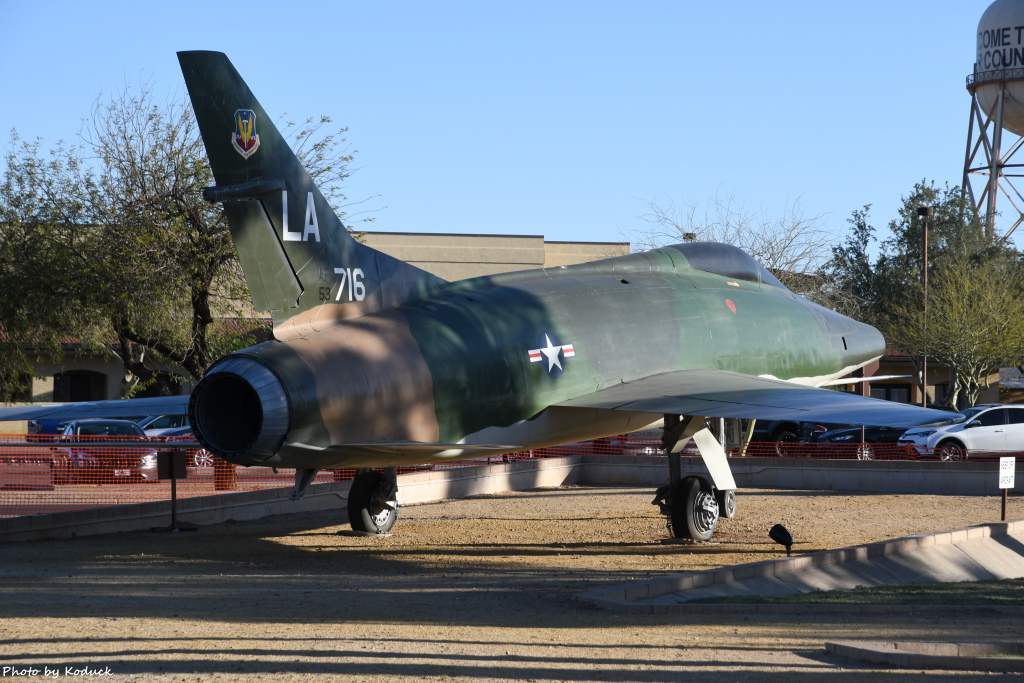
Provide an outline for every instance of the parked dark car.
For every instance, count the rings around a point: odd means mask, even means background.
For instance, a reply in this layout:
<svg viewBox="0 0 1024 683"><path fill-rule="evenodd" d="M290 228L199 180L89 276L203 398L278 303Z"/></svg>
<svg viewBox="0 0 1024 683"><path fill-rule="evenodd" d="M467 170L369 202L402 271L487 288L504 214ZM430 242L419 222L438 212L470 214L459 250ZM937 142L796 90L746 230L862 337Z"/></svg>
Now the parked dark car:
<svg viewBox="0 0 1024 683"><path fill-rule="evenodd" d="M103 442L120 441L146 441L145 433L137 424L128 420L102 419L82 419L66 423L57 438L57 445L53 448L54 458L54 483L106 483L157 480L157 451L151 448L104 447Z"/></svg>
<svg viewBox="0 0 1024 683"><path fill-rule="evenodd" d="M27 422L27 441L34 442L51 442L56 440L57 435L61 433L69 420L65 419L34 419Z"/></svg>
<svg viewBox="0 0 1024 683"><path fill-rule="evenodd" d="M789 420L760 420L756 422L751 442L756 445L749 452L754 455L777 455L781 456L802 455L804 449L799 448L798 444L805 444L814 441L817 435L823 433L838 425L827 425L811 422L796 422ZM756 453L757 444L764 445L771 444L772 453Z"/></svg>
<svg viewBox="0 0 1024 683"><path fill-rule="evenodd" d="M816 440L817 444L831 446L826 449L821 449L817 454L824 457L855 457L862 460L873 460L881 452L888 450L895 451L897 442L907 428L901 427L869 426L863 428L858 426L831 430L818 435Z"/></svg>

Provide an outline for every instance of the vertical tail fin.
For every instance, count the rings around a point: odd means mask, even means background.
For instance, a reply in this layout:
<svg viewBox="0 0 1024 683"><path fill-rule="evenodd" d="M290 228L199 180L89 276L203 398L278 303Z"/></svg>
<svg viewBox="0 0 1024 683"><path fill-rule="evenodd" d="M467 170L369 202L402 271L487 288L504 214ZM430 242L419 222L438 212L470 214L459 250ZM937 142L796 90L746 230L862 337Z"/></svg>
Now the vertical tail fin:
<svg viewBox="0 0 1024 683"><path fill-rule="evenodd" d="M270 310L278 339L294 338L322 329L341 319L354 317L400 304L444 282L439 278L357 242L349 233L229 60L222 52L190 51L177 54L217 185L203 192L208 200L222 202L256 310Z"/></svg>

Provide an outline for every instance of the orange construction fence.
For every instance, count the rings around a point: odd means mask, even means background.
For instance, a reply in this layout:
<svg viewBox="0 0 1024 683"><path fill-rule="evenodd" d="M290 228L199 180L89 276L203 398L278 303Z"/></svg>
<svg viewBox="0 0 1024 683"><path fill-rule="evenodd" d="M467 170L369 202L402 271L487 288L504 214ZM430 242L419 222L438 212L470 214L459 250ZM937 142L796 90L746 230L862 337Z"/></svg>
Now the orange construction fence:
<svg viewBox="0 0 1024 683"><path fill-rule="evenodd" d="M0 435L0 517L23 516L171 499L171 481L158 478L157 449L166 450L174 445L158 438L144 440L153 447L144 449L106 446L103 442L112 438L93 437L86 441L72 443L38 435ZM288 488L294 485L294 470L236 466L215 457L203 450L187 450L186 455L187 477L176 481L177 498L274 488ZM636 455L663 455L659 438L626 435L496 456L492 456L399 469L398 473L581 454ZM729 454L734 457L802 457L858 459L941 459L936 453L917 454L891 444L750 443L744 452L733 448ZM326 470L319 472L313 483L345 480L354 477L355 470ZM969 460L992 460L1011 453L968 453ZM3 443L23 443L34 438L38 444L27 447L5 447ZM691 442L684 455L698 455ZM113 437L120 443L126 439Z"/></svg>

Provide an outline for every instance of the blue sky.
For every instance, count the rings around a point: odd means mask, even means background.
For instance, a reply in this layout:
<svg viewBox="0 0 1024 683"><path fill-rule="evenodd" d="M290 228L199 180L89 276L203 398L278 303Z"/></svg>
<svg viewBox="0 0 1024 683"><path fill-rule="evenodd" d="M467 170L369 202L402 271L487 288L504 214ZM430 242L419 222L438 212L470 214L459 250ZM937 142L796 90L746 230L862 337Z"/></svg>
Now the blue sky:
<svg viewBox="0 0 1024 683"><path fill-rule="evenodd" d="M828 227L841 232L851 211L870 202L875 227L884 228L904 195L921 179L959 184L963 166L970 99L963 82L973 68L976 26L990 0L833 3L817 2L351 2L32 2L0 0L0 130L5 148L12 126L23 138L72 139L96 97L147 79L161 95L183 94L175 51L206 48L226 52L272 118L328 114L349 128L348 139L359 152L346 193L377 210L374 230L543 235L550 240L621 241L642 225L647 201L676 205L726 196L751 209L781 215L786 204L799 201L806 216L825 214Z"/></svg>

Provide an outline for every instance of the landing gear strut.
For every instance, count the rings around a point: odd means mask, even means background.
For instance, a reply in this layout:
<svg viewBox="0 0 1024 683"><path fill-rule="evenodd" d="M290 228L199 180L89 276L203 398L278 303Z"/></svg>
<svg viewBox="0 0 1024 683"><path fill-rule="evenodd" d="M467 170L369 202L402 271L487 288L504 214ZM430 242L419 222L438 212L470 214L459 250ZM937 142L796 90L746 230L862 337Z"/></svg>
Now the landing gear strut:
<svg viewBox="0 0 1024 683"><path fill-rule="evenodd" d="M397 519L398 514L397 491L397 468L385 468L383 472L368 470L358 470L350 488L348 502L348 512L350 524L354 531L382 534L388 533Z"/></svg>
<svg viewBox="0 0 1024 683"><path fill-rule="evenodd" d="M654 501L666 517L670 533L675 537L703 541L710 540L721 516L730 519L735 515L735 485L723 450L704 425L704 418L672 415L665 415L662 444L669 461L669 483L657 489ZM701 476L682 476L679 452L690 439L694 439L712 478L720 489Z"/></svg>

